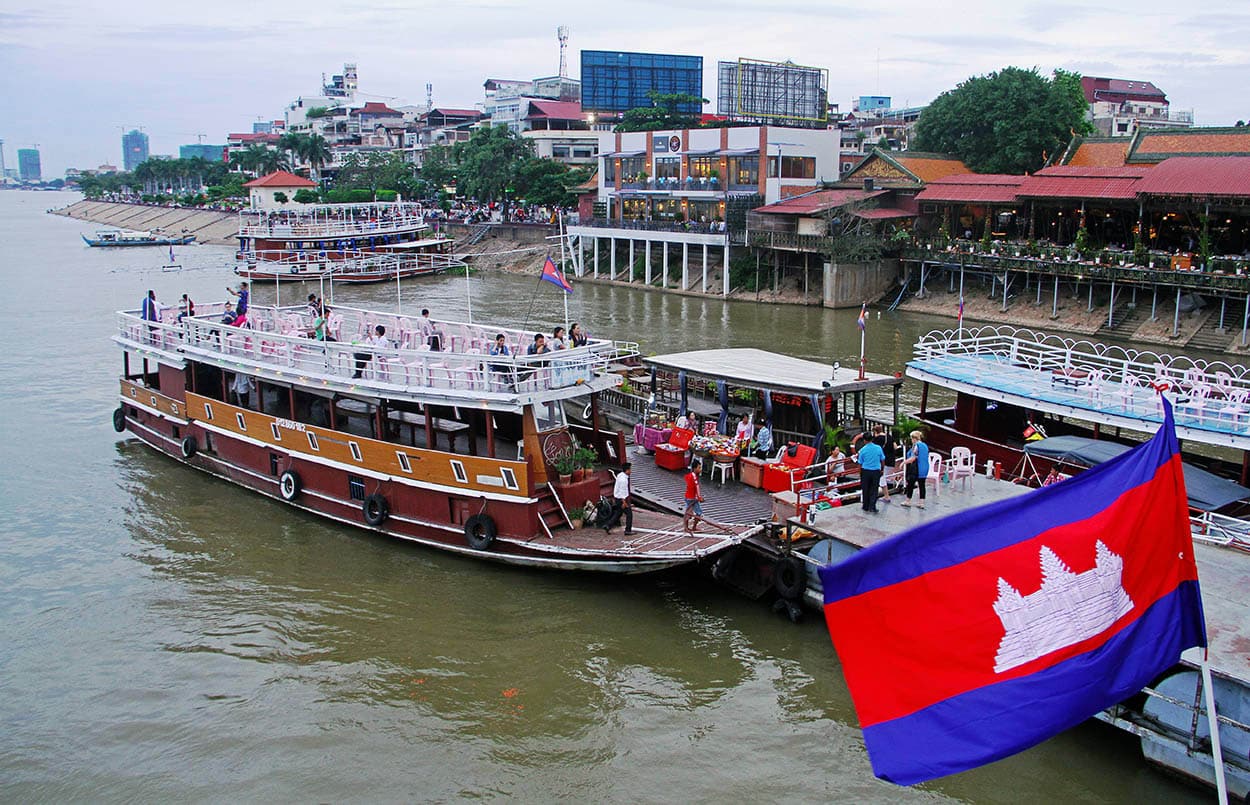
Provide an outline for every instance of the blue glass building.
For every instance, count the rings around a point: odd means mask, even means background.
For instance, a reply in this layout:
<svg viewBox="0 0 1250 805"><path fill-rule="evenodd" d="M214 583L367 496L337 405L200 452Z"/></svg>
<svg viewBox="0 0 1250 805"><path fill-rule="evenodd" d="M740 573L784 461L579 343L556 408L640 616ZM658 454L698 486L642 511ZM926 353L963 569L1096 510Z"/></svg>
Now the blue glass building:
<svg viewBox="0 0 1250 805"><path fill-rule="evenodd" d="M623 112L634 108L651 106L652 102L648 95L651 90L661 94L688 94L699 98L703 96L703 59L699 56L588 50L582 50L581 58L582 107L584 111L605 112ZM682 104L677 109L683 113L697 114L702 111L701 103Z"/></svg>

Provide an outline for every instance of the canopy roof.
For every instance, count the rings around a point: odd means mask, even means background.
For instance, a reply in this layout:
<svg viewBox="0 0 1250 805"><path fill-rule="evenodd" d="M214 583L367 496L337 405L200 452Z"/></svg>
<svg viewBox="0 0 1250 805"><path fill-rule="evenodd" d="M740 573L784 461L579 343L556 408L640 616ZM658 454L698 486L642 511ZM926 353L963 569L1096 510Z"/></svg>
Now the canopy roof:
<svg viewBox="0 0 1250 805"><path fill-rule="evenodd" d="M1047 438L1025 444L1024 449L1027 453L1087 467L1102 463L1130 450L1130 446L1104 440L1097 440L1085 437L1065 435ZM1183 468L1189 505L1194 508L1206 511L1214 511L1234 502L1250 498L1250 490L1234 482L1185 463Z"/></svg>
<svg viewBox="0 0 1250 805"><path fill-rule="evenodd" d="M866 373L864 381L858 380L857 370L841 367L835 373L830 364L796 358L753 348L726 348L694 351L646 357L643 362L662 369L681 371L711 379L722 379L735 386L806 394L851 391L877 387L902 385L903 377Z"/></svg>

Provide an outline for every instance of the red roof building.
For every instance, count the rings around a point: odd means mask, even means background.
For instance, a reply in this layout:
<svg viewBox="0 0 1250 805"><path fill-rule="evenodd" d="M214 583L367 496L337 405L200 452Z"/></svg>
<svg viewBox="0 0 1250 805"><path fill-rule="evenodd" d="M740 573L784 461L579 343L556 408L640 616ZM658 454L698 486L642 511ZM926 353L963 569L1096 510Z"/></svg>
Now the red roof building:
<svg viewBox="0 0 1250 805"><path fill-rule="evenodd" d="M282 189L287 188L313 188L318 187L316 183L308 179L286 171L278 171L245 183L242 187L249 188L261 187Z"/></svg>
<svg viewBox="0 0 1250 805"><path fill-rule="evenodd" d="M1174 157L1166 160L1148 172L1136 185L1137 192L1147 196L1177 196L1201 198L1230 197L1250 199L1250 156L1238 157Z"/></svg>
<svg viewBox="0 0 1250 805"><path fill-rule="evenodd" d="M889 192L885 190L870 191L854 189L831 189L811 192L793 197L768 205L756 208L753 212L768 214L781 214L810 216L848 205L879 197Z"/></svg>
<svg viewBox="0 0 1250 805"><path fill-rule="evenodd" d="M998 174L958 174L944 177L929 183L916 197L917 202L957 202L971 204L1014 204L1021 184L1027 177L1018 175Z"/></svg>

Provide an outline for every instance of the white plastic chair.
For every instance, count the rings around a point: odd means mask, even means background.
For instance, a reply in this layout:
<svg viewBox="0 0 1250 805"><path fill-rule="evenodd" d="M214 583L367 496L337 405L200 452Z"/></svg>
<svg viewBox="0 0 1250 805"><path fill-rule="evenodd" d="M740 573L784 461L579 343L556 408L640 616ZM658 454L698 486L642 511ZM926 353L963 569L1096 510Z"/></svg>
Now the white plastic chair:
<svg viewBox="0 0 1250 805"><path fill-rule="evenodd" d="M1250 390L1242 388L1230 388L1225 394L1226 404L1217 411L1217 422L1222 423L1226 415L1233 430L1243 430L1241 423L1243 419L1250 419L1250 408L1247 404L1250 399Z"/></svg>
<svg viewBox="0 0 1250 805"><path fill-rule="evenodd" d="M720 485L723 485L727 477L733 478L734 474L734 462L723 462L714 460L712 465L711 476L712 480L715 480L718 471L720 474Z"/></svg>
<svg viewBox="0 0 1250 805"><path fill-rule="evenodd" d="M966 489L969 480L976 476L976 454L972 452L970 448L962 446L952 447L950 458L946 465L948 477L952 484L958 478L961 482L961 489Z"/></svg>
<svg viewBox="0 0 1250 805"><path fill-rule="evenodd" d="M1186 416L1197 419L1198 423L1204 423L1209 408L1208 404L1212 389L1207 384L1195 384L1188 389L1188 399L1176 403L1177 416Z"/></svg>
<svg viewBox="0 0 1250 805"><path fill-rule="evenodd" d="M935 452L930 451L929 456L929 472L924 482L932 485L935 497L940 495L940 489L943 460L941 456Z"/></svg>

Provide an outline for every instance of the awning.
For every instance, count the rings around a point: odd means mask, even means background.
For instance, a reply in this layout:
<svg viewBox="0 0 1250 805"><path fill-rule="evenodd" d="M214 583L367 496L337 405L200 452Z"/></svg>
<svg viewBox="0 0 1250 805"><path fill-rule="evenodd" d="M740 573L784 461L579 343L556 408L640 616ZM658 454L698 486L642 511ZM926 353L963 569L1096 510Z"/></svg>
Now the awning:
<svg viewBox="0 0 1250 805"><path fill-rule="evenodd" d="M752 348L722 348L643 357L644 364L677 372L684 371L693 376L724 380L736 386L794 393L837 393L881 386L900 386L904 380L900 377L865 372L865 380L858 380L858 371L845 368L834 371L829 363L806 360Z"/></svg>
<svg viewBox="0 0 1250 805"><path fill-rule="evenodd" d="M752 148L750 149L731 149L720 151L719 154L725 156L742 156L759 155L759 148Z"/></svg>
<svg viewBox="0 0 1250 805"><path fill-rule="evenodd" d="M614 158L625 158L641 156L645 154L645 151L641 150L637 150L635 151L631 151L611 152L599 155L599 156Z"/></svg>
<svg viewBox="0 0 1250 805"><path fill-rule="evenodd" d="M718 153L718 149L714 148L708 149L692 149L684 151L672 152L674 155L697 156L713 155Z"/></svg>
<svg viewBox="0 0 1250 805"><path fill-rule="evenodd" d="M1026 453L1086 467L1091 467L1113 458L1133 448L1129 446L1105 440L1097 440L1085 437L1064 435L1026 443L1024 449ZM1185 463L1183 467L1189 506L1205 511L1215 511L1234 502L1250 498L1250 490L1230 480Z"/></svg>

